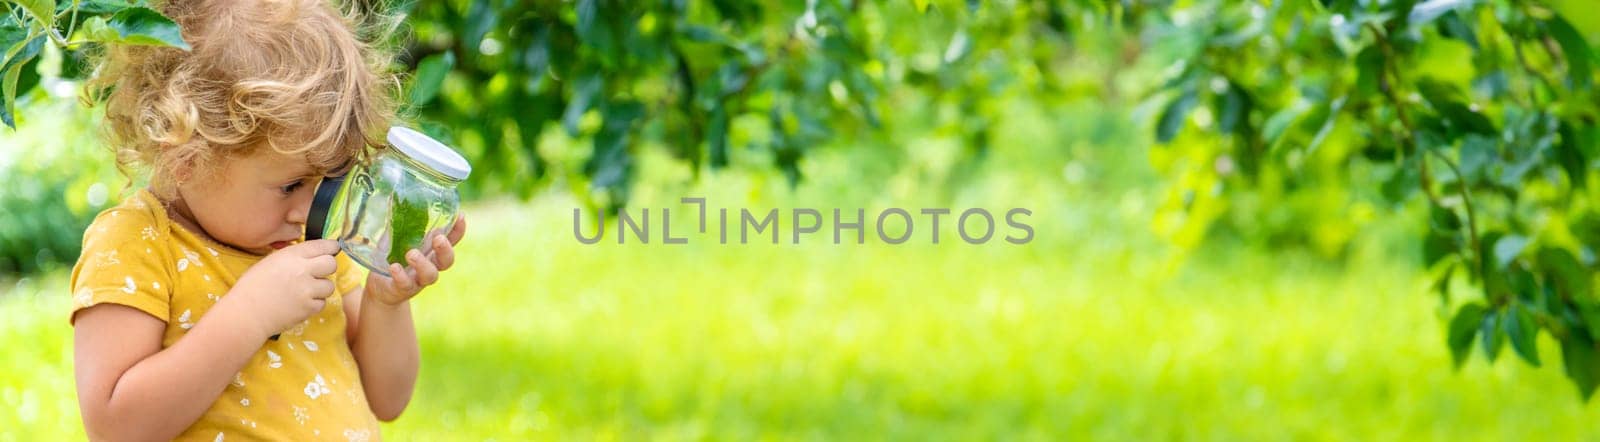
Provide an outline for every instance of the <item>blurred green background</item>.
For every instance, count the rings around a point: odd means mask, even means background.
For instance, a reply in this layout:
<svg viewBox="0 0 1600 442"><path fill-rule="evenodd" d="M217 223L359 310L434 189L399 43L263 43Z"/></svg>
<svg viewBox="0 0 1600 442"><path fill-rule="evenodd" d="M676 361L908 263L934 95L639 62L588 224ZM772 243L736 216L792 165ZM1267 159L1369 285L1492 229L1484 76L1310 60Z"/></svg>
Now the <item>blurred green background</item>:
<svg viewBox="0 0 1600 442"><path fill-rule="evenodd" d="M460 147L476 166L466 208L473 222L456 267L415 303L424 361L417 394L404 417L385 425L385 437L402 440L650 439L1089 439L1104 440L1593 439L1598 406L1583 401L1559 355L1568 350L1550 333L1534 334L1543 365L1476 356L1453 370L1447 327L1462 297L1479 296L1470 279L1439 291L1441 264L1425 259L1431 204L1414 189L1409 197L1388 195L1393 164L1359 158L1374 134L1355 124L1297 123L1265 141L1298 145L1308 167L1269 154L1262 178L1217 174L1249 160L1233 148L1250 142L1207 130L1226 113L1225 98L1187 118L1168 118L1185 93L1168 91L1186 64L1213 52L1188 48L1191 33L1283 2L1051 3L876 2L859 11L850 3L689 4L677 32L717 47L687 69L701 93L668 93L681 78L671 55L607 58L639 36L611 28L619 42L597 43L584 11L595 2L456 2L406 4L409 35L396 39L414 123ZM82 439L73 385L65 280L87 220L128 191L97 136L98 113L72 99L72 84L43 69L41 87L18 99L18 130L0 133L0 263L0 385L0 441ZM718 245L714 235L691 234L688 245L617 243L581 244L572 237L572 211L673 209L674 227L697 222L679 197L706 197L709 210L866 209L870 216L885 208L1032 209L1033 242L966 245L946 221L934 246L920 217L913 241L890 246L867 234L867 245L831 244L828 225L799 244L778 244ZM767 38L802 28L808 13L855 34L862 59L827 52L827 39ZM1441 31L1427 28L1409 61L1416 70L1446 71L1464 59L1464 43L1442 49L1426 44ZM677 2L629 6L601 2L599 21L641 29ZM1359 83L1360 73L1335 52L1307 71ZM1257 91L1244 127L1270 125L1268 93ZM1555 1L1589 42L1600 40L1592 20ZM1499 2L1473 10L1487 22L1523 2ZM515 24L548 13L552 30L525 33ZM1348 117L1399 124L1391 107ZM1549 93L1547 107L1574 110L1577 97ZM757 92L725 94L730 83L759 81ZM547 65L528 66L532 47L547 47ZM1337 1L1299 15L1326 18ZM603 78L586 99L583 74ZM1351 2L1376 12L1395 2ZM1571 68L1552 62L1548 78Z"/></svg>

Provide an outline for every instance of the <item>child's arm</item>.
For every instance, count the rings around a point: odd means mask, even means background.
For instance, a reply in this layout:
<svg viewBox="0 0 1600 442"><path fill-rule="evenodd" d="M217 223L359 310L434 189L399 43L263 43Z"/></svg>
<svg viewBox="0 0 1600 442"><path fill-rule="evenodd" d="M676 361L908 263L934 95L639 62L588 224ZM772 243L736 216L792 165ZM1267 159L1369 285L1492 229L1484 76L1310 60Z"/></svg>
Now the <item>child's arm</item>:
<svg viewBox="0 0 1600 442"><path fill-rule="evenodd" d="M256 328L238 326L253 321L238 309L215 308L202 317L186 336L167 349L160 349L166 323L134 308L115 304L101 304L79 312L75 324L75 361L80 408L90 439L126 438L132 440L164 440L173 438L195 422L210 406L268 336Z"/></svg>
<svg viewBox="0 0 1600 442"><path fill-rule="evenodd" d="M389 305L364 295L365 287L344 296L350 346L357 363L369 405L377 419L388 422L396 419L407 406L414 390L420 359L419 350L412 318L409 301L403 301L398 305Z"/></svg>
<svg viewBox="0 0 1600 442"><path fill-rule="evenodd" d="M171 440L200 418L268 337L322 310L334 284L326 279L336 268L337 242L315 241L284 248L251 267L233 288L181 338L168 348L161 348L166 325L158 318L128 306L104 303L81 310L75 315L75 371L81 413L90 439Z"/></svg>
<svg viewBox="0 0 1600 442"><path fill-rule="evenodd" d="M386 278L374 273L368 276L367 283L362 289L345 296L348 340L357 363L369 405L377 419L391 421L398 417L408 404L414 390L420 358L419 351L409 300L425 287L437 281L439 272L448 269L454 262L454 246L464 235L466 225L463 217L455 223L449 234L435 237L430 260L421 251L412 250L406 255L412 268L404 269L397 264L391 264L390 272L395 278Z"/></svg>

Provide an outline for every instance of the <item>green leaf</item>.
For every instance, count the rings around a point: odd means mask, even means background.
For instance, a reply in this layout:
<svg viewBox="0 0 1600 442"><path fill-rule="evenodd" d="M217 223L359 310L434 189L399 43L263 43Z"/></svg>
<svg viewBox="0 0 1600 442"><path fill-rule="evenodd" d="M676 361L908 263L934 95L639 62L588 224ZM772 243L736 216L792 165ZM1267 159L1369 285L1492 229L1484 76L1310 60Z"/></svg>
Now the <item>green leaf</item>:
<svg viewBox="0 0 1600 442"><path fill-rule="evenodd" d="M643 105L635 101L607 102L600 110L604 120L600 130L593 138L593 153L584 166L585 172L589 174L591 188L605 189L613 193L624 192L632 176L633 164L633 157L628 147L628 138L634 121L643 115Z"/></svg>
<svg viewBox="0 0 1600 442"><path fill-rule="evenodd" d="M1600 305L1591 304L1579 304L1576 312L1581 320L1581 329L1586 331L1591 335L1595 334L1597 329L1600 329Z"/></svg>
<svg viewBox="0 0 1600 442"><path fill-rule="evenodd" d="M1346 101L1346 97L1338 97L1325 106L1318 106L1317 110L1312 114L1316 119L1311 119L1306 122L1308 124L1318 119L1322 120L1312 138L1307 144L1305 148L1305 155L1309 156L1317 150L1335 126L1340 112L1343 106Z"/></svg>
<svg viewBox="0 0 1600 442"><path fill-rule="evenodd" d="M1510 296L1514 296L1515 292L1508 269L1494 265L1491 259L1479 259L1480 269L1479 278L1481 279L1484 298L1493 303L1500 303Z"/></svg>
<svg viewBox="0 0 1600 442"><path fill-rule="evenodd" d="M677 36L688 41L698 43L725 44L731 44L731 40L719 30L707 26L696 24L684 24L679 26Z"/></svg>
<svg viewBox="0 0 1600 442"><path fill-rule="evenodd" d="M1488 136L1497 136L1497 131L1492 123L1486 116L1473 110L1463 102L1464 98L1456 87L1431 78L1424 78L1417 81L1418 91L1450 125L1451 130L1455 134L1475 133Z"/></svg>
<svg viewBox="0 0 1600 442"><path fill-rule="evenodd" d="M1520 300L1524 302L1532 302L1536 301L1541 290L1535 275L1519 264L1509 267L1506 273L1512 293Z"/></svg>
<svg viewBox="0 0 1600 442"><path fill-rule="evenodd" d="M112 14L123 9L135 6L134 4L120 0L65 0L67 1L57 3L56 10L57 14L68 11L76 3L79 15L95 15Z"/></svg>
<svg viewBox="0 0 1600 442"><path fill-rule="evenodd" d="M187 51L191 49L190 45L183 40L179 27L175 22L156 11L145 7L130 7L117 12L108 20L101 21L97 16L85 22L85 36L92 41L133 45L161 46L174 47Z"/></svg>
<svg viewBox="0 0 1600 442"><path fill-rule="evenodd" d="M1536 340L1539 327L1529 310L1520 303L1513 303L1503 315L1505 332L1510 338L1512 348L1527 362L1536 367L1540 365Z"/></svg>
<svg viewBox="0 0 1600 442"><path fill-rule="evenodd" d="M419 62L410 92L410 106L423 106L435 98L440 90L447 75L453 69L456 60L453 51L447 51L442 53L431 55Z"/></svg>
<svg viewBox="0 0 1600 442"><path fill-rule="evenodd" d="M4 60L0 62L0 122L15 130L15 100L24 70L31 68L33 59L40 53L45 43L46 37L39 35L29 40L17 43L6 50Z"/></svg>
<svg viewBox="0 0 1600 442"><path fill-rule="evenodd" d="M1540 250L1538 257L1542 268L1552 276L1561 292L1577 302L1581 303L1594 304L1591 275L1570 251L1561 248L1547 247Z"/></svg>
<svg viewBox="0 0 1600 442"><path fill-rule="evenodd" d="M1263 126L1262 136L1269 143L1274 143L1282 138L1288 128L1300 119L1311 107L1306 105L1294 105L1283 108L1267 119Z"/></svg>
<svg viewBox="0 0 1600 442"><path fill-rule="evenodd" d="M22 64L26 63L41 52L45 43L47 38L42 35L38 35L26 41L18 40L12 43L4 49L3 57L0 57L0 71L9 71L19 68Z"/></svg>
<svg viewBox="0 0 1600 442"><path fill-rule="evenodd" d="M1461 306L1451 320L1447 337L1447 344L1451 351L1455 367L1459 368L1470 355L1472 342L1484 318L1485 310L1483 305L1475 303L1469 303Z"/></svg>
<svg viewBox="0 0 1600 442"><path fill-rule="evenodd" d="M1543 296L1541 306L1545 318L1555 323L1545 325L1552 330L1552 338L1561 339L1553 333L1559 326L1567 329L1569 333L1575 328L1579 329L1583 328L1580 312L1558 292L1557 283L1547 280L1542 291Z"/></svg>
<svg viewBox="0 0 1600 442"><path fill-rule="evenodd" d="M714 169L725 168L728 163L728 138L729 118L723 105L719 102L712 112L707 128L707 134L710 166Z"/></svg>
<svg viewBox="0 0 1600 442"><path fill-rule="evenodd" d="M1380 193L1384 200L1393 205L1399 205L1418 191L1420 187L1420 171L1417 166L1419 162L1418 156L1407 156L1380 185Z"/></svg>
<svg viewBox="0 0 1600 442"><path fill-rule="evenodd" d="M1479 329L1480 335L1480 343L1486 357L1491 363L1496 360L1505 343L1503 336L1498 329L1500 326L1500 322L1504 320L1504 310L1486 312L1482 318Z"/></svg>
<svg viewBox="0 0 1600 442"><path fill-rule="evenodd" d="M584 45L594 48L605 57L613 53L616 45L614 34L607 16L600 12L601 6L598 0L578 0L576 6L576 16L575 31Z"/></svg>
<svg viewBox="0 0 1600 442"><path fill-rule="evenodd" d="M53 0L9 0L29 12L43 27L53 27L55 23L55 19L56 2Z"/></svg>
<svg viewBox="0 0 1600 442"><path fill-rule="evenodd" d="M16 21L14 16L4 14L0 14L0 50L8 50L29 36L29 29Z"/></svg>
<svg viewBox="0 0 1600 442"><path fill-rule="evenodd" d="M943 54L942 62L947 65L955 63L963 59L972 51L973 47L972 39L968 35L965 30L957 30L953 35Z"/></svg>
<svg viewBox="0 0 1600 442"><path fill-rule="evenodd" d="M587 38L595 29L597 23L601 19L599 0L578 0L575 7L576 17L575 27L578 34Z"/></svg>
<svg viewBox="0 0 1600 442"><path fill-rule="evenodd" d="M1475 185L1484 179L1487 168L1495 162L1499 154L1499 146L1496 138L1475 134L1470 134L1465 136L1461 144L1459 155L1459 168L1463 179L1470 185Z"/></svg>
<svg viewBox="0 0 1600 442"><path fill-rule="evenodd" d="M578 125L583 115L594 103L602 92L604 79L599 73L590 72L579 77L574 85L570 100L564 112L562 120L563 126L571 136L576 136L580 133Z"/></svg>
<svg viewBox="0 0 1600 442"><path fill-rule="evenodd" d="M1434 291L1438 293L1442 304L1448 304L1451 297L1451 283L1454 273L1458 265L1452 262L1446 269L1436 280L1431 288Z"/></svg>
<svg viewBox="0 0 1600 442"><path fill-rule="evenodd" d="M774 135L771 141L771 148L774 154L774 162L783 172L792 189L804 177L799 167L799 162L804 153L801 146L795 140L790 130L786 128L784 113L778 106L773 106L768 113L770 126Z"/></svg>
<svg viewBox="0 0 1600 442"><path fill-rule="evenodd" d="M1532 111L1524 111L1515 107L1508 107L1504 113L1506 122L1505 149L1506 157L1499 161L1494 179L1496 184L1511 189L1520 188L1525 177L1547 162L1546 158L1551 156L1550 151L1557 148L1556 139L1559 128L1559 121L1552 115L1542 110Z"/></svg>
<svg viewBox="0 0 1600 442"><path fill-rule="evenodd" d="M429 218L428 200L400 193L395 193L392 199L392 212L390 226L391 231L389 247L386 261L409 267L409 263L405 256L411 249L420 249L423 243Z"/></svg>
<svg viewBox="0 0 1600 442"><path fill-rule="evenodd" d="M518 27L518 37L527 39L520 42L524 45L521 55L518 59L527 73L534 78L543 78L550 66L552 56L550 46L552 26L543 21L528 21Z"/></svg>
<svg viewBox="0 0 1600 442"><path fill-rule="evenodd" d="M1218 129L1224 133L1236 134L1244 127L1243 123L1247 122L1248 115L1253 106L1253 102L1248 94L1236 83L1230 80L1227 87L1227 91L1219 97L1220 102L1216 106L1219 110Z"/></svg>
<svg viewBox="0 0 1600 442"><path fill-rule="evenodd" d="M543 177L547 173L548 165L538 149L539 141L547 123L561 113L559 101L560 97L552 93L513 98L513 103L518 109L510 113L516 118L525 160L533 178ZM536 189L532 186L523 186L519 191L530 192Z"/></svg>
<svg viewBox="0 0 1600 442"><path fill-rule="evenodd" d="M1355 60L1358 74L1356 88L1359 97L1371 97L1380 94L1379 84L1383 75L1384 61L1383 54L1379 46L1374 44L1368 46L1358 53Z"/></svg>
<svg viewBox="0 0 1600 442"><path fill-rule="evenodd" d="M1430 205L1430 227L1436 231L1453 233L1458 232L1463 225L1459 216L1453 210L1435 205Z"/></svg>
<svg viewBox="0 0 1600 442"><path fill-rule="evenodd" d="M1177 98L1169 102L1159 117L1156 135L1157 141L1161 143L1167 143L1171 141L1182 127L1190 111L1197 101L1196 92L1190 88Z"/></svg>
<svg viewBox="0 0 1600 442"><path fill-rule="evenodd" d="M1456 236L1445 232L1431 232L1424 238L1423 247L1423 265L1430 268L1435 264L1448 257L1456 253L1460 246L1460 242Z"/></svg>
<svg viewBox="0 0 1600 442"><path fill-rule="evenodd" d="M1416 7L1417 0L1392 0L1381 4L1379 11L1381 11L1379 24L1384 20L1390 21L1393 29L1402 29L1412 25L1421 25L1437 17L1438 13L1431 8L1423 7Z"/></svg>
<svg viewBox="0 0 1600 442"><path fill-rule="evenodd" d="M741 62L731 59L718 68L714 75L712 84L714 88L716 100L723 100L728 98L745 88L750 79Z"/></svg>
<svg viewBox="0 0 1600 442"><path fill-rule="evenodd" d="M1591 49L1581 34L1569 23L1558 14L1554 14L1544 22L1550 34L1557 42L1566 58L1569 86L1578 89L1588 89L1592 84L1590 64L1594 59Z"/></svg>
<svg viewBox="0 0 1600 442"><path fill-rule="evenodd" d="M484 37L496 26L499 19L497 2L479 0L472 3L457 33L465 47L472 48L478 48ZM462 54L470 57L472 54Z"/></svg>
<svg viewBox="0 0 1600 442"><path fill-rule="evenodd" d="M67 36L74 42L82 40L87 41L107 43L119 41L120 35L114 30L110 29L107 23L107 17L101 16L93 16L84 20L72 36Z"/></svg>
<svg viewBox="0 0 1600 442"><path fill-rule="evenodd" d="M42 56L37 56L26 62L20 67L19 78L16 87L17 92L21 95L33 90L40 83L41 77L38 67L44 57Z"/></svg>
<svg viewBox="0 0 1600 442"><path fill-rule="evenodd" d="M873 128L880 128L881 121L873 104L876 100L877 92L864 72L859 69L850 69L844 76L847 89L852 99L860 110L866 121Z"/></svg>
<svg viewBox="0 0 1600 442"><path fill-rule="evenodd" d="M1512 234L1498 238L1493 245L1493 254L1495 261L1499 268L1504 268L1513 260L1522 253L1531 240L1524 236Z"/></svg>
<svg viewBox="0 0 1600 442"><path fill-rule="evenodd" d="M1442 15L1437 22L1437 24L1440 35L1464 41L1476 51L1480 49L1480 45L1475 33L1471 26L1456 11L1452 10Z"/></svg>
<svg viewBox="0 0 1600 442"><path fill-rule="evenodd" d="M1556 157L1574 185L1579 188L1587 187L1588 171L1588 159L1574 130L1565 120L1559 124L1558 132L1561 140L1557 146Z"/></svg>
<svg viewBox="0 0 1600 442"><path fill-rule="evenodd" d="M1580 396L1585 402L1593 396L1597 386L1600 386L1600 352L1596 351L1594 342L1584 333L1573 333L1561 342L1564 369L1567 375L1579 389Z"/></svg>
<svg viewBox="0 0 1600 442"><path fill-rule="evenodd" d="M15 70L4 71L2 76L0 76L0 89L3 89L3 103L0 103L0 122L15 130L15 109L14 105L16 86L21 69L13 69Z"/></svg>

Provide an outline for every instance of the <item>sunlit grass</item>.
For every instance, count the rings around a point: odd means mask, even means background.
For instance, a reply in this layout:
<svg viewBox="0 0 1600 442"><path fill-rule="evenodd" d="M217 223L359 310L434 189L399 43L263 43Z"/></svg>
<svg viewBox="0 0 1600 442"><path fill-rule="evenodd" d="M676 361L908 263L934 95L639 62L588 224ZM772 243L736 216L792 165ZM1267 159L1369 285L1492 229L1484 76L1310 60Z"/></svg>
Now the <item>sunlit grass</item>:
<svg viewBox="0 0 1600 442"><path fill-rule="evenodd" d="M1561 374L1559 353L1548 337L1540 340L1544 368L1529 368L1507 351L1491 366L1478 354L1460 371L1451 370L1436 299L1400 243L1378 232L1357 242L1342 265L1286 250L1219 244L1177 254L1149 233L1159 186L1122 117L1096 118L1094 107L1069 117L1011 113L987 168L967 182L946 179L960 147L947 140L914 138L905 158L874 148L817 150L806 164L808 183L792 193L775 175L726 170L689 185L687 169L648 149L639 167L656 175L635 189L633 210L672 208L674 236L689 236L688 245L662 245L657 217L651 245L614 243L615 226L600 245L580 245L572 236L572 201L560 176L533 202L480 201L469 206L470 231L456 268L414 303L424 359L417 393L405 416L384 428L389 440L664 439L778 439L1443 440L1578 440L1595 438L1596 405L1585 405ZM64 271L57 271L0 290L0 441L81 439L72 374ZM675 203L681 196L705 196L714 210L813 207L831 216L831 208L945 208L1033 209L1034 242L1015 247L996 238L983 246L962 243L946 218L936 247L920 223L913 241L899 247L882 244L832 245L831 224L794 246L785 219L781 244L717 245L715 233L690 233L692 207ZM553 171L581 164L582 146L554 144ZM1082 133L1107 133L1110 139L1090 144ZM743 149L734 151L734 164L754 162ZM29 147L46 135L24 130Z"/></svg>
<svg viewBox="0 0 1600 442"><path fill-rule="evenodd" d="M418 392L407 414L384 430L394 440L455 440L551 438L896 438L923 439L1086 436L1109 439L1521 439L1573 440L1588 437L1594 412L1562 378L1553 342L1542 342L1546 366L1537 370L1505 358L1490 367L1480 357L1454 373L1442 340L1436 299L1420 294L1424 283L1406 266L1371 257L1340 268L1312 259L1229 250L1210 251L1172 278L1155 277L1162 265L1151 250L1105 246L1090 228L1071 228L1057 207L1037 211L1037 230L1067 233L1030 244L832 245L830 231L813 237L829 244L716 246L714 236L691 235L691 245L581 245L571 237L571 200L547 195L528 205L489 203L471 207L472 232L461 248L461 266L415 304L425 358ZM0 410L0 440L51 440L81 437L73 393L62 275L55 273L0 298ZM1137 236L1138 226L1109 233Z"/></svg>

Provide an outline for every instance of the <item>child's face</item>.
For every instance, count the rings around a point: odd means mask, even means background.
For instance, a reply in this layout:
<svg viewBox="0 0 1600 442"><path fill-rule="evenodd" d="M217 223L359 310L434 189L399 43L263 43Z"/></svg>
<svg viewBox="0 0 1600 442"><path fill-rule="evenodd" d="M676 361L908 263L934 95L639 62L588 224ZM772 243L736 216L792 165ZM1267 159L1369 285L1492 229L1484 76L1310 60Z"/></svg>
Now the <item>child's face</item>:
<svg viewBox="0 0 1600 442"><path fill-rule="evenodd" d="M316 186L320 183L322 176L316 175L304 157L285 155L268 148L263 148L251 156L226 161L219 173L210 179L193 180L179 186L180 195L196 223L214 240L246 252L263 255L292 244L302 237L305 222Z"/></svg>

